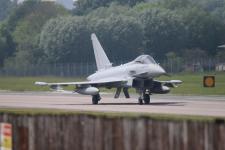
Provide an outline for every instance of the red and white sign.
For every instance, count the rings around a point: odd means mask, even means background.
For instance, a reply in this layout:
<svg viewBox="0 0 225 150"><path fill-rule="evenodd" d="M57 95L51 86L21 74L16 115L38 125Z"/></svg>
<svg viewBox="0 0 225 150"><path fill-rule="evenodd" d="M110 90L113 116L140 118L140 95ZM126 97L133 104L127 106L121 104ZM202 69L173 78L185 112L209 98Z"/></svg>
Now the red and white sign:
<svg viewBox="0 0 225 150"><path fill-rule="evenodd" d="M0 123L0 150L12 150L12 125L8 123Z"/></svg>

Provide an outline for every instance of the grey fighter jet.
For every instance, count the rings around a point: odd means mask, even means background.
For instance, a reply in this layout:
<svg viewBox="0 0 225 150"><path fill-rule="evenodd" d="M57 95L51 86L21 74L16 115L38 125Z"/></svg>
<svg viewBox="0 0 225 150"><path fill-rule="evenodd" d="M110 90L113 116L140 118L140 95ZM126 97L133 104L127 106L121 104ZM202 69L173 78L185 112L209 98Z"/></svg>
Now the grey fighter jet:
<svg viewBox="0 0 225 150"><path fill-rule="evenodd" d="M92 34L91 36L97 68L97 72L87 77L87 81L81 82L75 82L53 83L39 82L35 82L36 85L45 86L49 86L53 89L57 90L58 89L62 89L62 87L70 85L75 86L75 90L74 91L80 94L88 95L92 95L92 103L97 104L101 100L99 88L102 87L109 88L116 88L116 92L114 98L119 98L121 92L122 90L126 98L130 98L128 91L129 88L135 88L139 96L138 100L139 104L150 104L150 98L151 94L155 93L162 94L168 93L170 91L170 87L176 87L177 85L182 83L182 81L178 80L162 81L154 80L154 78L162 75L166 74L165 70L158 64L155 61L151 56L147 55L142 55L138 57L134 60L125 64L118 66L112 66L99 41L95 34Z"/></svg>

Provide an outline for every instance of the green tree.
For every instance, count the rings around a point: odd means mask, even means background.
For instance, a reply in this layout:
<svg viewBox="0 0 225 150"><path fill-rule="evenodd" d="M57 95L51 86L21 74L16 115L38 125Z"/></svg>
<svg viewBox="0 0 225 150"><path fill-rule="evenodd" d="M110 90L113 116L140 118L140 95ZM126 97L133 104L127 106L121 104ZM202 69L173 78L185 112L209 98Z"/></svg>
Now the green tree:
<svg viewBox="0 0 225 150"><path fill-rule="evenodd" d="M219 18L201 9L194 7L179 12L179 13L182 17L183 23L184 21L187 37L187 44L186 48L192 49L193 48L200 48L206 50L207 53L211 55L215 55L217 46L223 42L225 38L225 26Z"/></svg>
<svg viewBox="0 0 225 150"><path fill-rule="evenodd" d="M155 55L160 59L164 58L166 53L173 50L178 51L185 45L185 32L184 25L179 15L178 15L174 12L167 9L159 8L155 8L151 9L148 9L141 12L139 17L144 27L144 32L145 38L144 42L146 47L146 52Z"/></svg>
<svg viewBox="0 0 225 150"><path fill-rule="evenodd" d="M183 50L183 53L181 55L183 59L185 62L190 64L196 62L198 62L205 59L209 58L209 57L205 50L203 50L198 48L195 48L191 49L187 49Z"/></svg>
<svg viewBox="0 0 225 150"><path fill-rule="evenodd" d="M192 51L198 49L204 50L204 54L215 56L216 52L216 47L224 42L225 36L225 0L203 0L199 1L193 0L151 0L147 3L142 0L80 0L76 1L75 14L84 15L79 17L68 17L68 12L62 7L50 2L41 2L41 0L28 0L17 8L0 27L0 65L5 59L6 64L25 64L36 63L45 61L53 63L58 62L80 62L93 61L93 57L90 34L95 32L111 60L133 59L137 55L143 52L148 54L152 54L158 57L157 59L165 59L169 57L170 52L174 52L176 58L183 55L184 52L197 53Z"/></svg>
<svg viewBox="0 0 225 150"><path fill-rule="evenodd" d="M184 8L193 6L193 4L191 0L161 0L160 3L160 5L164 6L163 7L171 10L182 9Z"/></svg>
<svg viewBox="0 0 225 150"><path fill-rule="evenodd" d="M217 53L216 56L217 60L219 60L221 62L225 62L225 50L220 49Z"/></svg>
<svg viewBox="0 0 225 150"><path fill-rule="evenodd" d="M74 13L79 15L86 14L95 9L101 7L109 7L111 3L116 3L120 5L124 5L133 6L137 4L138 3L146 1L144 0L79 0L75 1L75 6Z"/></svg>
<svg viewBox="0 0 225 150"><path fill-rule="evenodd" d="M214 10L212 13L212 15L219 19L219 21L223 23L225 26L225 10L224 12L225 8L225 5L221 7L219 7L215 9Z"/></svg>
<svg viewBox="0 0 225 150"><path fill-rule="evenodd" d="M20 5L9 18L7 24L7 30L10 31L10 34L13 39L14 43L15 46L16 44L16 48L14 51L14 56L8 59L5 68L12 60L12 63L17 62L17 64L26 65L38 63L41 59L41 55L43 55L43 50L42 52L39 48L39 41L40 33L44 24L51 18L52 18L63 15L67 15L68 13L62 6L54 4L55 3L49 2L44 2L32 0L29 0Z"/></svg>
<svg viewBox="0 0 225 150"><path fill-rule="evenodd" d="M47 61L51 63L79 62L84 61L89 61L90 50L91 46L90 33L87 24L88 24L87 20L82 17L68 17L66 18L59 18L50 20L44 27L41 33L40 40L40 46L44 51L46 58Z"/></svg>
<svg viewBox="0 0 225 150"><path fill-rule="evenodd" d="M13 55L13 54L15 50L15 46L16 46L14 42L10 32L7 28L7 23L3 22L5 23L0 24L0 67L2 67L5 59Z"/></svg>
<svg viewBox="0 0 225 150"><path fill-rule="evenodd" d="M143 30L142 26L135 18L127 16L119 15L112 15L109 17L104 19L100 19L96 20L96 22L91 23L93 29L92 29L98 36L106 51L110 58L114 60L117 59L117 60L132 59L143 52L144 47L142 42L144 37L143 34Z"/></svg>
<svg viewBox="0 0 225 150"><path fill-rule="evenodd" d="M84 17L74 17L60 18L54 19L48 22L43 29L40 40L40 46L44 51L46 55L46 60L52 63L63 62L94 62L93 50L90 38L91 33L96 33L96 34L103 46L107 54L111 60L115 60L116 57L117 60L126 59L132 59L137 56L138 52L142 47L143 34L141 26L134 18L130 17L121 16L115 15L108 18L104 18L98 19L94 18L92 19Z"/></svg>
<svg viewBox="0 0 225 150"><path fill-rule="evenodd" d="M86 15L87 19L92 20L106 19L111 16L122 15L124 17L131 16L129 17L134 17L138 14L134 11L129 6L125 6L119 5L115 3L111 3L109 7L100 7L92 11L88 14Z"/></svg>
<svg viewBox="0 0 225 150"><path fill-rule="evenodd" d="M15 6L16 5L13 1L9 0L1 0L0 3L0 21L1 21L7 18Z"/></svg>
<svg viewBox="0 0 225 150"><path fill-rule="evenodd" d="M223 8L225 5L225 0L202 0L198 1L192 0L193 5L194 5L208 12L212 12L219 8Z"/></svg>
<svg viewBox="0 0 225 150"><path fill-rule="evenodd" d="M166 68L167 68L167 71L175 73L176 72L180 72L183 68L182 69L183 62L181 57L177 56L177 55L176 53L171 51L171 52L166 53L166 55L167 61L163 63L166 63L162 65Z"/></svg>

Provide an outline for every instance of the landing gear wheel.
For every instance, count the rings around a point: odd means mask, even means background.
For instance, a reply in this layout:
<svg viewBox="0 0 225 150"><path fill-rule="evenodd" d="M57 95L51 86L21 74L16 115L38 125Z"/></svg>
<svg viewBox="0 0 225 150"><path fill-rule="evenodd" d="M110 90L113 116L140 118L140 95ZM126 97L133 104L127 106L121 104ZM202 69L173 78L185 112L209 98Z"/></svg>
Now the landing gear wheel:
<svg viewBox="0 0 225 150"><path fill-rule="evenodd" d="M92 98L92 104L98 104L98 100L99 102L101 98L99 94L95 95L93 95Z"/></svg>
<svg viewBox="0 0 225 150"><path fill-rule="evenodd" d="M143 103L143 99L141 97L137 99L139 100L138 101L141 106Z"/></svg>
<svg viewBox="0 0 225 150"><path fill-rule="evenodd" d="M144 102L145 104L149 104L150 102L150 95L148 94L144 94Z"/></svg>
<svg viewBox="0 0 225 150"><path fill-rule="evenodd" d="M94 97L93 95L92 100L92 104L98 104L98 100L95 95Z"/></svg>

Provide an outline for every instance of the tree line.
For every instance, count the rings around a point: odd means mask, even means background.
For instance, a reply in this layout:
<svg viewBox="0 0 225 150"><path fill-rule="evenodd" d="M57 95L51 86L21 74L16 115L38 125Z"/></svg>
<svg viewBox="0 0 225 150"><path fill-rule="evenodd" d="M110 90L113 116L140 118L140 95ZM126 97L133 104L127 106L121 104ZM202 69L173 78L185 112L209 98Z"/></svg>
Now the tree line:
<svg viewBox="0 0 225 150"><path fill-rule="evenodd" d="M38 0L29 0L19 5L14 4L13 1L3 0L0 3L7 2L9 3L0 4L0 14L6 14L0 16L0 63L1 67L9 67L14 65L23 66L32 64L53 63L93 62L94 62L94 57L90 37L91 33L96 33L106 52L112 61L130 60L141 54L150 54L160 61L167 59L171 59L177 61L188 61L202 57L220 58L223 62L225 59L225 52L217 47L225 43L225 0L202 0L198 1L194 0L129 0L79 0L75 2L75 9L70 11L55 3ZM1 6L7 8L2 10Z"/></svg>

